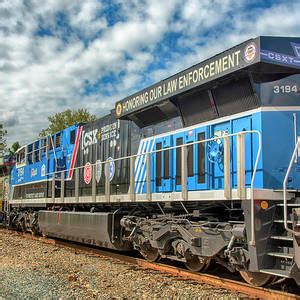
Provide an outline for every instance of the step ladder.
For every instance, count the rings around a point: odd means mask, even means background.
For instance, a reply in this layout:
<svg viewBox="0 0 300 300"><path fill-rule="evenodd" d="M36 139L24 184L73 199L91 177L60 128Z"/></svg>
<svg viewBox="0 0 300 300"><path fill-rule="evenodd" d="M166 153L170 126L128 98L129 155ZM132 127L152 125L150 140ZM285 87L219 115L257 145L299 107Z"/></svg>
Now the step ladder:
<svg viewBox="0 0 300 300"><path fill-rule="evenodd" d="M284 226L285 222L284 217L284 206L281 202L276 205L275 215L276 217L274 220L270 237L269 238L270 250L265 254L270 258L272 262L273 267L271 268L262 269L261 272L282 277L288 278L292 277L291 275L293 266L295 262L295 257L294 236L291 232L287 231ZM287 206L288 217L292 218L293 210L298 208L300 213L300 203L295 203L288 203ZM292 219L287 219L287 224L293 229L294 224Z"/></svg>
<svg viewBox="0 0 300 300"><path fill-rule="evenodd" d="M287 278L294 277L298 284L300 283L300 274L299 270L300 266L300 199L296 198L288 201L287 196L287 184L290 173L298 155L298 149L300 145L300 140L298 140L295 146L287 171L283 183L283 203L276 203L275 216L271 230L269 245L268 249L271 249L266 253L268 265L271 261L271 268L261 269L261 272Z"/></svg>

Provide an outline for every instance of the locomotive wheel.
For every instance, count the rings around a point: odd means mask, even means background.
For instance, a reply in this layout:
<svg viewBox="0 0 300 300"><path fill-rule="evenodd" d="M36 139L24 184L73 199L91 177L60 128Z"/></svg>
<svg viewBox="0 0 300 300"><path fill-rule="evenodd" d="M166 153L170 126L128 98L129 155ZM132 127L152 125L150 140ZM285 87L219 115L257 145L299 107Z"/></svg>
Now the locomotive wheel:
<svg viewBox="0 0 300 300"><path fill-rule="evenodd" d="M141 250L140 252L145 259L152 262L158 261L160 257L160 255L158 251L158 249L152 247L151 245L147 244L148 245L143 245Z"/></svg>
<svg viewBox="0 0 300 300"><path fill-rule="evenodd" d="M258 272L244 271L240 271L240 274L245 281L249 284L256 286L263 286L271 282L274 278L274 276L269 274L266 274Z"/></svg>
<svg viewBox="0 0 300 300"><path fill-rule="evenodd" d="M188 259L187 257L186 259L185 266L190 270L195 272L199 272L204 270L204 269L208 268L207 263L209 264L209 262L205 261L201 262L198 256L194 255L189 255Z"/></svg>
<svg viewBox="0 0 300 300"><path fill-rule="evenodd" d="M209 268L211 264L211 259L207 259L206 262L205 266L204 267L201 271L204 272L206 272Z"/></svg>

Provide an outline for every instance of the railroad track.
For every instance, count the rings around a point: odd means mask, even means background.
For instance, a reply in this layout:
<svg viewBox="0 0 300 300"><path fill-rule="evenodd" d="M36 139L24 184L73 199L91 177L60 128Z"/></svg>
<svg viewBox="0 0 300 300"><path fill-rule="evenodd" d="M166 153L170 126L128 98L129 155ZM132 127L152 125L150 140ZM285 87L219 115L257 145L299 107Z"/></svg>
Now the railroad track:
<svg viewBox="0 0 300 300"><path fill-rule="evenodd" d="M224 278L214 275L193 272L182 268L159 263L150 262L143 259L130 256L118 253L112 251L108 251L68 241L52 238L48 238L33 236L30 234L13 231L14 232L28 239L36 240L43 243L76 250L90 255L114 259L119 261L125 263L141 267L147 269L154 270L171 275L175 277L180 277L187 280L192 280L201 283L209 284L209 285L244 294L252 298L267 299L286 299L290 300L295 299L300 299L299 295L267 288L255 287L248 284L230 279ZM11 231L7 229L0 228L1 231Z"/></svg>

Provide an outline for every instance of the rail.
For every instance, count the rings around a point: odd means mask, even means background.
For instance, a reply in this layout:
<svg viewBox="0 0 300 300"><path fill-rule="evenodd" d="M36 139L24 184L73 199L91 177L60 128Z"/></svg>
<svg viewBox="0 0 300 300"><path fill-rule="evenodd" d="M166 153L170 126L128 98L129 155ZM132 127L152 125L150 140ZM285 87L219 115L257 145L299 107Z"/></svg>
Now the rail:
<svg viewBox="0 0 300 300"><path fill-rule="evenodd" d="M297 232L293 230L288 227L288 214L287 191L287 184L290 173L294 163L295 163L298 152L298 149L300 145L300 141L299 139L296 143L290 162L284 179L283 184L283 191L284 211L284 227L286 231L298 236L300 236L300 232Z"/></svg>

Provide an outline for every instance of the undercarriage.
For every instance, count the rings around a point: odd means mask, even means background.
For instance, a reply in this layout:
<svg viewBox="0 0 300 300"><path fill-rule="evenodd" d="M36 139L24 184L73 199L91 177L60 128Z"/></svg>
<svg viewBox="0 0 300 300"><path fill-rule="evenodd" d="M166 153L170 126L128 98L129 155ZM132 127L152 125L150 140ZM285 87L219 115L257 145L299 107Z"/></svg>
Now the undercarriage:
<svg viewBox="0 0 300 300"><path fill-rule="evenodd" d="M45 236L61 238L122 251L134 249L140 252L143 257L150 261L158 261L162 258L182 262L190 271L203 272L209 268L212 262L222 265L231 272L239 272L245 281L253 285L261 286L280 278L274 274L260 273L260 265L253 269L253 250L249 244L249 240L247 226L248 220L244 218L244 213L249 208L240 201L216 201L196 202L187 203L179 202L126 204L94 205L60 205L41 208L12 208L7 217L7 225L12 228L34 234L41 234ZM267 212L262 210L256 214L261 213L261 218L269 221L274 219L274 214L269 212L273 210L268 208ZM260 252L261 244L257 248Z"/></svg>

